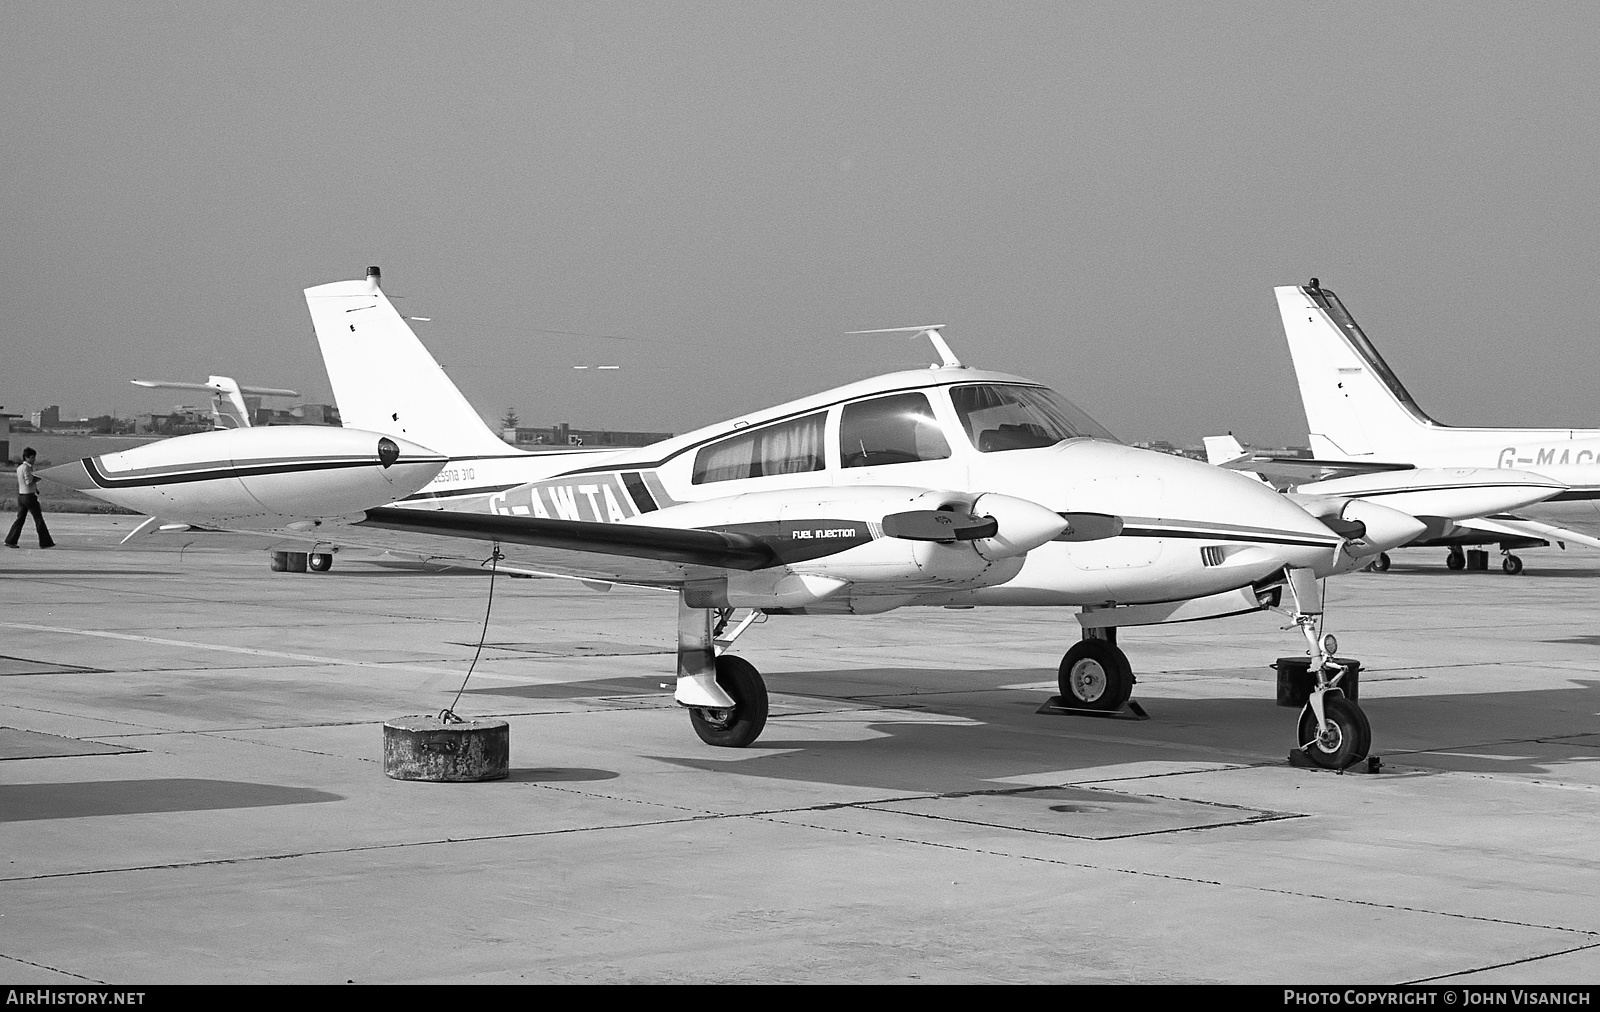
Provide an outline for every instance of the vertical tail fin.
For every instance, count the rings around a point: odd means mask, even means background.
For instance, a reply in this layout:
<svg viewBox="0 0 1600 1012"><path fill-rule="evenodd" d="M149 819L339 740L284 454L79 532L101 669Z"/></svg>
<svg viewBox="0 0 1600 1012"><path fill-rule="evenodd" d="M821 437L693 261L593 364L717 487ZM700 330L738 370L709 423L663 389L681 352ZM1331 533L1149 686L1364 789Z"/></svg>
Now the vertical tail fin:
<svg viewBox="0 0 1600 1012"><path fill-rule="evenodd" d="M251 427L250 414L244 400L242 391L238 383L231 377L213 375L208 378L213 393L212 400L213 426L218 429Z"/></svg>
<svg viewBox="0 0 1600 1012"><path fill-rule="evenodd" d="M1420 408L1333 292L1322 289L1314 278L1309 286L1286 286L1274 288L1307 419L1313 456L1327 459L1345 459L1398 453L1424 430L1438 426Z"/></svg>
<svg viewBox="0 0 1600 1012"><path fill-rule="evenodd" d="M405 438L453 457L481 455L505 456L519 453L489 429L380 290L378 268L372 267L365 280L338 282L305 289L305 296L343 425Z"/></svg>
<svg viewBox="0 0 1600 1012"><path fill-rule="evenodd" d="M1245 452L1241 445L1233 435L1230 433L1224 436L1203 436L1203 441L1207 456L1207 462L1216 466L1221 466L1245 456Z"/></svg>

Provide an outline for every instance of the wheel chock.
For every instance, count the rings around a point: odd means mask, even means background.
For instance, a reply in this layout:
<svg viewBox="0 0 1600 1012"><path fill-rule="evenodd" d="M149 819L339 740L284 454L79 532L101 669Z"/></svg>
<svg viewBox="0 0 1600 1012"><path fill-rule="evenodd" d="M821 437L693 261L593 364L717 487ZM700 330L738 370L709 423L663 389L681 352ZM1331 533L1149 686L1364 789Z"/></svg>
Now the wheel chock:
<svg viewBox="0 0 1600 1012"><path fill-rule="evenodd" d="M1151 719L1147 713L1137 701L1130 699L1124 705L1124 709L1109 711L1070 707L1061 704L1062 696L1051 696L1035 713L1040 714L1089 717L1094 718L1133 721L1141 721Z"/></svg>
<svg viewBox="0 0 1600 1012"><path fill-rule="evenodd" d="M1356 758L1343 768L1331 769L1320 765L1311 760L1304 750L1298 747L1291 750L1288 757L1289 766L1325 772L1333 772L1340 775L1349 772L1376 774L1382 771L1382 757L1372 755ZM1355 768L1365 764L1365 770Z"/></svg>

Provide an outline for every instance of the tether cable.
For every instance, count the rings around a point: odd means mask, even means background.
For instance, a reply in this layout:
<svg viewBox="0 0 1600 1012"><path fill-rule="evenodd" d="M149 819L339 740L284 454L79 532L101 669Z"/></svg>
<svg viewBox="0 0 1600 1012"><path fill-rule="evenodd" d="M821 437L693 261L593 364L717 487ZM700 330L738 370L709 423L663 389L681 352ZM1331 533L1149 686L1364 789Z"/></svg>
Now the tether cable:
<svg viewBox="0 0 1600 1012"><path fill-rule="evenodd" d="M450 706L440 711L438 718L441 723L457 723L466 722L453 711L476 666L485 642L492 608L497 563L506 557L500 552L498 542L494 542L491 556L486 560L491 567L488 596L483 624L476 650L468 671Z"/></svg>

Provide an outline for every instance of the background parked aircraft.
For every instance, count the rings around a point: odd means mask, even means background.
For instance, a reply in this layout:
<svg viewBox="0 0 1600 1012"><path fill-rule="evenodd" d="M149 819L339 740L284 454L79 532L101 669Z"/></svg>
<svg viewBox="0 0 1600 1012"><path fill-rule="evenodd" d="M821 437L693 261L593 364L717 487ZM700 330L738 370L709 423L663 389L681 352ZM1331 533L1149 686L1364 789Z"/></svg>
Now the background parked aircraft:
<svg viewBox="0 0 1600 1012"><path fill-rule="evenodd" d="M242 387L232 377L212 375L204 382L130 380L132 384L149 388L197 390L210 392L213 425L215 429L246 428L252 426L251 415L243 395L286 397L298 397L299 393L294 390L264 387Z"/></svg>
<svg viewBox="0 0 1600 1012"><path fill-rule="evenodd" d="M1373 469L1305 458L1286 458L1246 452L1233 436L1205 437L1208 463L1257 475L1315 512L1315 502L1329 496L1375 502L1416 516L1424 531L1407 546L1450 545L1457 552L1461 546L1500 542L1505 553L1504 571L1514 574L1522 571L1521 559L1509 553L1511 548L1546 544L1538 539L1494 536L1461 525L1483 517L1499 516L1549 499L1566 491L1566 486L1552 478L1508 468L1427 468L1382 466ZM1368 565L1372 570L1387 571L1391 565L1387 553L1379 553Z"/></svg>
<svg viewBox="0 0 1600 1012"><path fill-rule="evenodd" d="M1501 568L1514 575L1524 568L1512 549L1569 542L1600 549L1600 429L1443 426L1422 410L1335 293L1313 278L1308 285L1274 289L1308 424L1313 461L1257 457L1228 464L1237 468L1280 473L1316 466L1322 479L1338 479L1337 489L1404 487L1410 479L1389 472L1423 469L1496 469L1505 472L1532 472L1563 485L1553 496L1522 506L1503 506L1466 517L1440 511L1416 544L1447 546L1450 569L1483 568L1488 563L1485 552L1464 553L1467 546L1498 544L1504 556ZM1379 558L1374 568L1387 569L1387 558Z"/></svg>

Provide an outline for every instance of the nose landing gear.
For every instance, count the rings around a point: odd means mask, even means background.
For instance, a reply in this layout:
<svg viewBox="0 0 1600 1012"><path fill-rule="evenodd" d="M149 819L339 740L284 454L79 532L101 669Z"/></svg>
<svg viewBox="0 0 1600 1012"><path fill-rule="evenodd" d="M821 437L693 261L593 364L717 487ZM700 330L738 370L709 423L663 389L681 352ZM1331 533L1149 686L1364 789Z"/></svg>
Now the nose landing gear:
<svg viewBox="0 0 1600 1012"><path fill-rule="evenodd" d="M1309 570L1289 571L1288 586L1294 601L1293 626L1299 628L1306 641L1311 659L1310 670L1315 673L1315 682L1299 719L1296 754L1305 758L1311 766L1342 771L1367 757L1371 744L1371 728L1366 716L1355 701L1346 697L1339 684L1345 674L1345 667L1332 657L1339 646L1333 634L1322 634L1322 603L1321 584Z"/></svg>

